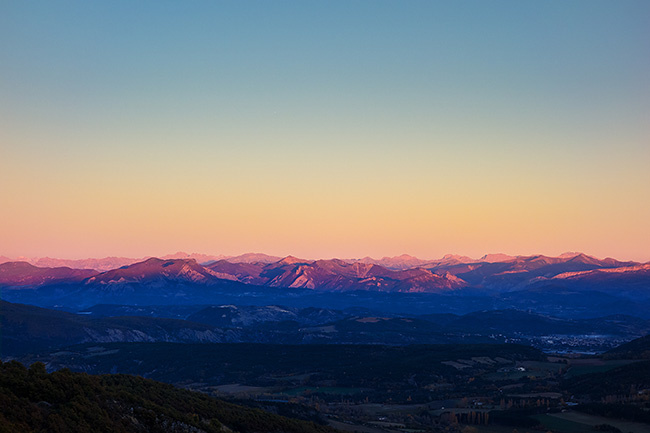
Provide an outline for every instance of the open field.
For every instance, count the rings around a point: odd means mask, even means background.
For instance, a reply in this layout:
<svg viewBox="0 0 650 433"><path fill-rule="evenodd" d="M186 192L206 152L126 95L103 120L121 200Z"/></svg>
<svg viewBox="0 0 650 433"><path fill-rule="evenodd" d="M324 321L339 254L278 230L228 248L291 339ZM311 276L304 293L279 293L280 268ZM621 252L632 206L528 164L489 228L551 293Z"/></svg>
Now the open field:
<svg viewBox="0 0 650 433"><path fill-rule="evenodd" d="M570 367L565 376L567 378L594 373L606 372L620 366L626 365L638 361L632 360L613 360L591 359L578 359L570 361Z"/></svg>
<svg viewBox="0 0 650 433"><path fill-rule="evenodd" d="M591 426L566 419L553 416L549 414L542 415L537 415L533 417L551 431L561 433L593 433Z"/></svg>
<svg viewBox="0 0 650 433"><path fill-rule="evenodd" d="M269 388L249 386L237 383L235 384L227 384L216 386L215 385L214 389L219 392L229 394L242 394L246 393L255 394L269 392Z"/></svg>
<svg viewBox="0 0 650 433"><path fill-rule="evenodd" d="M523 361L514 366L503 367L500 371L489 373L485 375L485 379L493 381L504 380L519 380L526 377L546 378L560 372L566 365L562 363L558 363L538 361Z"/></svg>
<svg viewBox="0 0 650 433"><path fill-rule="evenodd" d="M597 425L608 424L613 426L619 429L623 432L640 433L650 433L650 425L634 422L624 421L571 411L553 414L543 415L535 417L547 427L562 433L577 433L593 431L592 427Z"/></svg>
<svg viewBox="0 0 650 433"><path fill-rule="evenodd" d="M357 424L347 423L335 420L328 420L328 425L341 431L351 432L366 433L403 433L399 430L388 430L383 428L373 427Z"/></svg>
<svg viewBox="0 0 650 433"><path fill-rule="evenodd" d="M287 395L292 396L302 395L312 393L318 393L338 395L352 395L357 394L365 390L361 388L332 387L306 386L302 386L295 388L291 389L280 392L279 394L283 394Z"/></svg>

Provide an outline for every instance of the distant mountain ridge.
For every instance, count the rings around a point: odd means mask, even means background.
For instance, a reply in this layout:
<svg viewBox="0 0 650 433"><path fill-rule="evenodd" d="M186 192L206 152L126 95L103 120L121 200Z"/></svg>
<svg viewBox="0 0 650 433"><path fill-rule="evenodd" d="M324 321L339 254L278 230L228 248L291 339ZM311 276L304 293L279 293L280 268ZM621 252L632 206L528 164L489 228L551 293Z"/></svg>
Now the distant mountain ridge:
<svg viewBox="0 0 650 433"><path fill-rule="evenodd" d="M12 258L5 256L0 256L0 264L11 262L25 262L38 267L50 268L57 267L69 267L75 269L90 269L100 272L104 272L143 261L153 257L134 258L132 257L111 257L79 259L66 259L46 257L16 257ZM278 261L282 258L259 253L248 253L237 256L215 255L196 253L187 253L183 251L158 257L161 259L193 259L200 263L208 263L226 259L233 263L255 263L259 262L270 263Z"/></svg>
<svg viewBox="0 0 650 433"><path fill-rule="evenodd" d="M580 253L568 253L558 257L489 255L477 260L462 256L448 255L436 261L424 261L408 256L381 259L388 267L365 260L310 260L289 256L273 261L271 256L257 254L200 262L184 253L176 253L183 258L150 258L102 272L93 270L64 267L44 268L24 262L8 262L0 264L0 286L5 300L47 306L63 305L88 306L100 303L131 303L135 305L170 304L207 304L227 302L229 297L287 296L304 296L306 292L325 293L360 293L455 294L483 297L482 305L498 304L500 308L521 308L533 301L539 311L563 316L560 306L570 301L574 307L583 310L593 305L609 313L623 313L637 300L650 300L650 264L596 258ZM588 299L583 296L588 292L593 294Z"/></svg>
<svg viewBox="0 0 650 433"><path fill-rule="evenodd" d="M84 279L96 274L96 272L91 270L77 269L72 269L68 267L38 267L25 262L7 262L0 265L0 286L23 286L38 285L63 281L70 282L81 281Z"/></svg>
<svg viewBox="0 0 650 433"><path fill-rule="evenodd" d="M34 260L32 264L41 267L67 267L79 269L91 269L99 272L106 271L130 264L142 259L135 259L123 257L109 257L98 259L91 258L75 260L61 259L45 257Z"/></svg>
<svg viewBox="0 0 650 433"><path fill-rule="evenodd" d="M612 258L600 259L578 252L566 252L556 257L539 255L526 256L520 255L514 256L501 253L494 253L486 254L477 259L466 256L454 254L447 254L439 259L423 259L406 254L378 259L367 256L362 258L342 258L344 262L353 263L376 264L390 269L403 270L418 267L447 266L455 264L490 263L506 262L535 257L545 257L549 259L564 260L570 259L587 260L597 263L629 263L642 264L634 261L620 262ZM0 264L8 262L23 261L39 267L69 267L75 269L93 269L99 271L105 271L143 261L154 256L149 256L137 258L112 256L99 258L70 259L46 257L11 257L0 255ZM160 259L194 259L201 264L207 264L222 260L226 260L232 263L260 263L271 264L283 259L283 257L270 255L262 253L247 253L235 256L219 254L190 253L179 251L175 253L159 256ZM306 262L316 261L313 259L300 259Z"/></svg>
<svg viewBox="0 0 650 433"><path fill-rule="evenodd" d="M218 277L215 273L198 264L195 259L165 259L151 258L144 261L125 266L93 276L86 280L85 284L109 284L177 281L185 281L195 283L208 284Z"/></svg>
<svg viewBox="0 0 650 433"><path fill-rule="evenodd" d="M273 287L301 288L338 291L355 290L367 290L409 292L435 292L458 289L467 285L463 280L450 274L438 275L421 268L413 268L402 271L392 270L378 265L358 262L350 263L339 259L308 261L290 256L271 264L242 264L235 266L227 261L220 261L207 266L207 268L222 275L230 275L238 281Z"/></svg>
<svg viewBox="0 0 650 433"><path fill-rule="evenodd" d="M392 292L439 292L459 289L467 285L463 280L448 273L440 275L422 268L414 268L401 271L388 269L378 265L359 263L349 263L338 259L310 261L289 256L272 263L233 263L226 260L222 260L203 266L193 259L170 259L166 260L154 258L90 276L82 282L87 286L115 287L136 284L155 286L171 283L180 283L204 285L215 285L225 280L261 286L284 288L300 288L333 291L370 290ZM0 270L9 264L2 264Z"/></svg>
<svg viewBox="0 0 650 433"><path fill-rule="evenodd" d="M348 290L369 290L407 292L437 292L457 290L467 286L512 289L543 281L591 281L619 279L626 275L650 276L650 264L618 261L610 258L600 259L580 253L566 253L558 257L537 256L510 256L502 254L488 254L477 260L465 256L447 255L438 260L423 260L407 255L377 260L368 258L350 260L332 259L310 260L290 256L279 258L262 254L246 254L234 257L213 256L180 252L172 255L136 260L115 257L103 259L67 260L46 258L35 260L37 265L24 262L7 262L0 264L0 286L38 285L58 281L78 281L87 279L86 284L115 284L163 281L179 281L204 284L214 283L215 279L237 281L243 283L263 286L343 291ZM83 266L77 269L62 265L71 262ZM110 264L115 267L103 271L86 267L104 268Z"/></svg>

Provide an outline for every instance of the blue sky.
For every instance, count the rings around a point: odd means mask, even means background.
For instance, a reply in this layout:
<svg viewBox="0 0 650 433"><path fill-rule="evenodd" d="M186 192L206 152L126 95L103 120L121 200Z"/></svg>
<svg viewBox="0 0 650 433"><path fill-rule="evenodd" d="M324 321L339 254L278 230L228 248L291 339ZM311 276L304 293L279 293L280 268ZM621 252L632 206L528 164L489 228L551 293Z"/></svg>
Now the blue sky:
<svg viewBox="0 0 650 433"><path fill-rule="evenodd" d="M405 252L432 258L451 251L473 255L490 252L559 254L567 249L648 260L650 180L647 168L650 158L650 4L646 1L585 1L530 1L172 2L5 1L0 6L0 124L2 197L9 209L0 236L9 254L82 256L162 254L182 249L214 253L238 253L252 250L312 256L396 255Z"/></svg>

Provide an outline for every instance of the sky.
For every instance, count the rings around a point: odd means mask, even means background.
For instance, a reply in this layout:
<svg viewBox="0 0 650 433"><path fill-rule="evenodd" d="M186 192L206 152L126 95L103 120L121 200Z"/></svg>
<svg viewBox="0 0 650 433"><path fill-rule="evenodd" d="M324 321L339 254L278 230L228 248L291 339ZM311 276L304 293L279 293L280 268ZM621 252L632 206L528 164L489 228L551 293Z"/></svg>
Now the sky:
<svg viewBox="0 0 650 433"><path fill-rule="evenodd" d="M312 258L412 255L431 259L450 253L479 257L487 253L558 255L569 250L628 260L650 261L650 3L646 0L496 1L145 1L117 0L108 2L6 0L0 3L0 255L74 258L116 256L140 257L184 251L217 254L256 252Z"/></svg>

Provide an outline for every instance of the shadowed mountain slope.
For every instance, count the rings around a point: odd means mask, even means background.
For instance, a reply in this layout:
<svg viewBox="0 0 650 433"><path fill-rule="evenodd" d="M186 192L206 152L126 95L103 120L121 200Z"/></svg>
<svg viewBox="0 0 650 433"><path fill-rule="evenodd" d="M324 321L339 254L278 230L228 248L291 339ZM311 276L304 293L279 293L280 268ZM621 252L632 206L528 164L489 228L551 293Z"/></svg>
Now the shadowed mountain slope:
<svg viewBox="0 0 650 433"><path fill-rule="evenodd" d="M613 349L605 353L605 355L610 358L620 358L643 359L650 359L650 335L646 335L646 336L638 338ZM650 379L649 384L650 386Z"/></svg>

